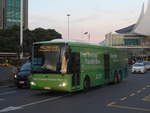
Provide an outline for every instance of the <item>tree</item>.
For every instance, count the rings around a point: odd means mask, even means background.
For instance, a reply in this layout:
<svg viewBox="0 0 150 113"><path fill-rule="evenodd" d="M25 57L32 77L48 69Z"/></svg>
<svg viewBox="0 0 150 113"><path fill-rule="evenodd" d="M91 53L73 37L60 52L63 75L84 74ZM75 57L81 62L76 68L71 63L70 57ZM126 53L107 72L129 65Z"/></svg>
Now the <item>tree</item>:
<svg viewBox="0 0 150 113"><path fill-rule="evenodd" d="M24 31L24 36L23 51L29 53L31 53L32 48L32 44L33 42L44 41L49 41L55 39L61 39L62 37L62 35L53 29L48 29L38 28L34 30L30 30L28 29ZM20 45L20 31L19 27L15 26L14 26L10 29L4 30L0 30L0 52L17 52L17 54L20 50L19 47L20 49L19 43Z"/></svg>

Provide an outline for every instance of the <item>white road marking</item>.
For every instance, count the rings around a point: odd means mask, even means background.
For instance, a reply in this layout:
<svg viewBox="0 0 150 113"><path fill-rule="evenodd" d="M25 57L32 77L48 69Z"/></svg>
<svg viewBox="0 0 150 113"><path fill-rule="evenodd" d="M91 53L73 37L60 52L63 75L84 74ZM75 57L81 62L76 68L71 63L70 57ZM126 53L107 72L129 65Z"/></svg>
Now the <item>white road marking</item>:
<svg viewBox="0 0 150 113"><path fill-rule="evenodd" d="M52 101L65 97L70 95L71 94L67 94L67 95L55 97L53 98L49 98L44 100L33 102L31 103L18 106L13 106L7 107L3 109L0 110L0 113L8 112L17 110L22 109L26 107L35 105L48 102L51 101Z"/></svg>
<svg viewBox="0 0 150 113"><path fill-rule="evenodd" d="M141 93L142 91L143 90L138 90L137 93Z"/></svg>
<svg viewBox="0 0 150 113"><path fill-rule="evenodd" d="M127 100L127 97L124 97L119 100L121 101Z"/></svg>
<svg viewBox="0 0 150 113"><path fill-rule="evenodd" d="M0 93L0 97L1 96L12 94L16 93L16 91L10 91L8 92Z"/></svg>
<svg viewBox="0 0 150 113"><path fill-rule="evenodd" d="M131 97L136 95L134 94L136 93L134 93L130 94Z"/></svg>
<svg viewBox="0 0 150 113"><path fill-rule="evenodd" d="M150 85L147 85L147 88L150 88Z"/></svg>
<svg viewBox="0 0 150 113"><path fill-rule="evenodd" d="M22 109L19 107L15 107L12 106L8 107L4 109L0 110L0 113L2 113L12 111Z"/></svg>
<svg viewBox="0 0 150 113"><path fill-rule="evenodd" d="M142 89L142 90L146 90L146 87L145 87L143 88Z"/></svg>

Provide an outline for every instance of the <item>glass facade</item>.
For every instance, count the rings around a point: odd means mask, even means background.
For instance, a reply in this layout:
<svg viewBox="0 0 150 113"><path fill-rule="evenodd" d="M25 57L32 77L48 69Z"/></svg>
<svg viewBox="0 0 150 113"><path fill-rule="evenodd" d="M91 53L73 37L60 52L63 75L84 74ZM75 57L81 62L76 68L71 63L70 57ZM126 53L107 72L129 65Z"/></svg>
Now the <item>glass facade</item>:
<svg viewBox="0 0 150 113"><path fill-rule="evenodd" d="M125 46L136 46L140 45L140 40L138 39L126 39L124 40L125 42Z"/></svg>
<svg viewBox="0 0 150 113"><path fill-rule="evenodd" d="M6 4L5 8L6 6L5 15L5 27L6 29L11 27L15 25L18 25L19 27L20 21L20 0L6 0Z"/></svg>

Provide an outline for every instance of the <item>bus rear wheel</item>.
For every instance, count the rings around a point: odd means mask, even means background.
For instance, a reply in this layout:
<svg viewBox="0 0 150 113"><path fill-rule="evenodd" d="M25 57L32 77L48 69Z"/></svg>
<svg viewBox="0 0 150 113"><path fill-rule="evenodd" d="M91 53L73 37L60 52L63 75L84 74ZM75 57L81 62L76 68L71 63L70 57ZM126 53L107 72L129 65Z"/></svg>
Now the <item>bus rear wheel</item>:
<svg viewBox="0 0 150 113"><path fill-rule="evenodd" d="M83 84L84 88L84 90L86 90L90 88L90 86L91 88L90 81L89 77L86 77Z"/></svg>

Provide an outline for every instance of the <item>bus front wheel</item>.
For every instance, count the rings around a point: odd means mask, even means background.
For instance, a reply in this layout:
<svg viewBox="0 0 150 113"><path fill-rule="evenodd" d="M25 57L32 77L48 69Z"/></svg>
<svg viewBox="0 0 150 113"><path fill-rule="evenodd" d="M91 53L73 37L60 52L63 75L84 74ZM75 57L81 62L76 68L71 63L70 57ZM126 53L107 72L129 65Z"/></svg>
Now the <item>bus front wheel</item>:
<svg viewBox="0 0 150 113"><path fill-rule="evenodd" d="M84 90L86 90L90 88L91 87L90 82L90 81L89 77L86 77L84 81L83 87L84 85Z"/></svg>

